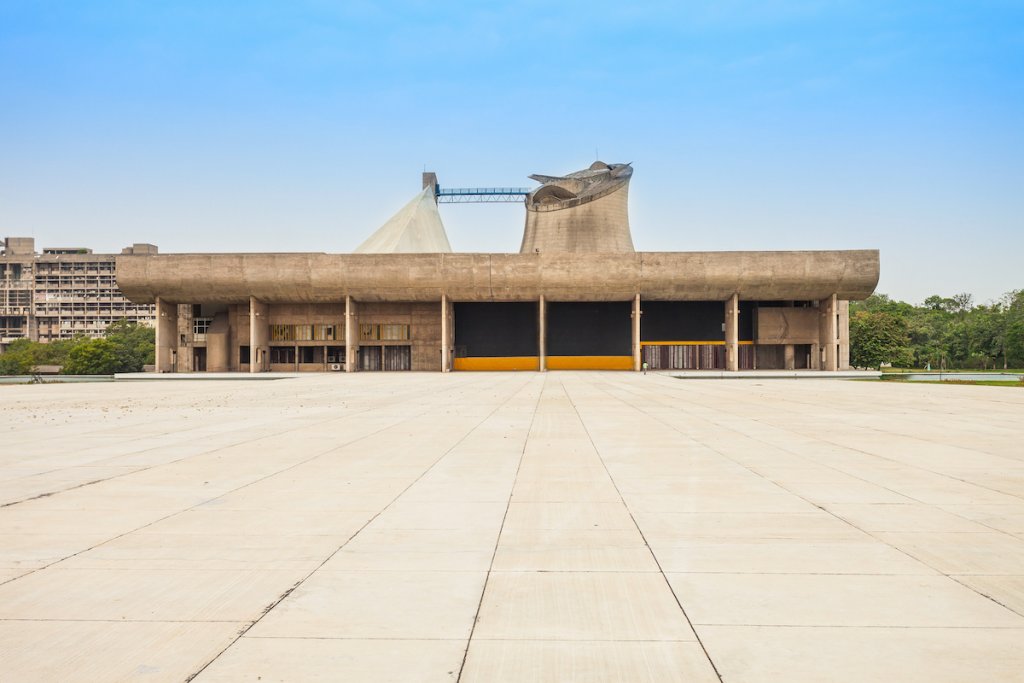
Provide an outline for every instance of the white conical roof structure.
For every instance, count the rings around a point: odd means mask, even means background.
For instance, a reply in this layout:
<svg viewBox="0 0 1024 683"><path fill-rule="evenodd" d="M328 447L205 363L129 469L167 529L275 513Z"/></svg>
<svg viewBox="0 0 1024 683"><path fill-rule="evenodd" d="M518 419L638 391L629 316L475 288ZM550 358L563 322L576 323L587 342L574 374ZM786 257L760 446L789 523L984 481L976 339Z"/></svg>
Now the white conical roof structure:
<svg viewBox="0 0 1024 683"><path fill-rule="evenodd" d="M452 250L439 214L433 188L428 186L408 203L365 241L355 249L355 253L450 253Z"/></svg>

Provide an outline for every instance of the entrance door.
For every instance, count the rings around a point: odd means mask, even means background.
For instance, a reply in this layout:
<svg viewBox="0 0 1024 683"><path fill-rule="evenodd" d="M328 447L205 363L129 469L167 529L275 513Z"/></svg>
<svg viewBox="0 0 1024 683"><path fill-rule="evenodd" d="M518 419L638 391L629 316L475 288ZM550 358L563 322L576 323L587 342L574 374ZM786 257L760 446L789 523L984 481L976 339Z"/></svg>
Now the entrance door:
<svg viewBox="0 0 1024 683"><path fill-rule="evenodd" d="M361 346L359 350L359 369L362 371L378 371L382 369L382 346Z"/></svg>
<svg viewBox="0 0 1024 683"><path fill-rule="evenodd" d="M383 347L383 369L387 371L407 371L411 370L411 346L405 345L400 346L387 346Z"/></svg>
<svg viewBox="0 0 1024 683"><path fill-rule="evenodd" d="M207 349L204 347L195 347L193 350L193 371L198 372L205 372L207 369Z"/></svg>

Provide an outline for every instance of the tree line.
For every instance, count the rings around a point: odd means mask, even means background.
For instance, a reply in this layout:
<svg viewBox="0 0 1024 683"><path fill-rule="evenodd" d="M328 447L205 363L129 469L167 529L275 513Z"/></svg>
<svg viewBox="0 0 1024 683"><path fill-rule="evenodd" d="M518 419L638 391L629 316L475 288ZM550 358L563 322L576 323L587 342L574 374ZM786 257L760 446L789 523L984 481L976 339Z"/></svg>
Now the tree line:
<svg viewBox="0 0 1024 683"><path fill-rule="evenodd" d="M972 295L964 293L950 297L930 296L920 306L894 300L883 294L876 294L861 302L850 302L850 323L851 365L876 368L885 363L904 368L991 369L1024 368L1024 290L1013 290L995 301L979 305L974 304Z"/></svg>
<svg viewBox="0 0 1024 683"><path fill-rule="evenodd" d="M0 375L32 375L40 365L61 366L61 374L74 375L107 375L119 372L142 372L143 366L154 362L155 339L155 328L122 320L109 325L106 329L104 337L95 339L81 337L44 343L21 339L12 341L4 353L0 354Z"/></svg>

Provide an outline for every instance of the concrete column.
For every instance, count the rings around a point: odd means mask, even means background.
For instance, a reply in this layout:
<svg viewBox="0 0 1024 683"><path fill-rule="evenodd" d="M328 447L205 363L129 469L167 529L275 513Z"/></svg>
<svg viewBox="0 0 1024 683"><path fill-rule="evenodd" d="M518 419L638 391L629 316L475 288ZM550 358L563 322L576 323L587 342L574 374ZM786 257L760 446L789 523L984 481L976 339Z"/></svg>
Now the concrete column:
<svg viewBox="0 0 1024 683"><path fill-rule="evenodd" d="M450 323L449 302L446 294L443 294L441 301L441 372L449 372L451 369L451 343L449 321Z"/></svg>
<svg viewBox="0 0 1024 683"><path fill-rule="evenodd" d="M632 339L633 367L634 371L639 371L642 369L641 328L641 313L640 294L636 294L633 301L632 322Z"/></svg>
<svg viewBox="0 0 1024 683"><path fill-rule="evenodd" d="M269 306L251 295L250 300L250 313L249 317L250 327L250 373L269 371Z"/></svg>
<svg viewBox="0 0 1024 683"><path fill-rule="evenodd" d="M177 311L178 351L177 355L176 372L194 372L194 349L193 308L191 304L178 304Z"/></svg>
<svg viewBox="0 0 1024 683"><path fill-rule="evenodd" d="M839 314L837 295L833 293L830 297L819 301L819 343L823 351L822 356L822 370L829 371L838 371L839 351L839 324L837 318Z"/></svg>
<svg viewBox="0 0 1024 683"><path fill-rule="evenodd" d="M784 366L786 370L791 370L795 369L795 348L793 344L786 344L784 348L785 360Z"/></svg>
<svg viewBox="0 0 1024 683"><path fill-rule="evenodd" d="M346 296L345 307L345 372L354 372L356 369L356 350L355 337L356 333L355 320L355 303L351 296Z"/></svg>
<svg viewBox="0 0 1024 683"><path fill-rule="evenodd" d="M838 300L838 316L839 328L837 332L839 339L839 355L837 364L838 370L848 370L851 368L850 359L849 318L849 300Z"/></svg>
<svg viewBox="0 0 1024 683"><path fill-rule="evenodd" d="M739 314L738 305L738 294L733 294L725 305L725 331L726 353L726 369L729 371L738 371L738 347L738 318Z"/></svg>
<svg viewBox="0 0 1024 683"><path fill-rule="evenodd" d="M539 297L538 314L538 329L539 333L538 338L539 365L538 368L540 372L546 372L546 300L543 294Z"/></svg>
<svg viewBox="0 0 1024 683"><path fill-rule="evenodd" d="M155 358L155 369L157 373L175 372L176 368L176 358L178 347L178 305L167 302L157 297L156 302Z"/></svg>

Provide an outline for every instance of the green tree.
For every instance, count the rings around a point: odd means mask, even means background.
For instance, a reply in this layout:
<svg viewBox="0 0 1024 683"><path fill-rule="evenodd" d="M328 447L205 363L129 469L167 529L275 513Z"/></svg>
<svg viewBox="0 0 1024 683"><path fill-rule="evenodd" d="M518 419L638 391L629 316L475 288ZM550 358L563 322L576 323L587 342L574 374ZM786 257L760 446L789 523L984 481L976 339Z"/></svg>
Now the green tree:
<svg viewBox="0 0 1024 683"><path fill-rule="evenodd" d="M121 320L108 326L103 339L83 340L71 347L67 355L67 359L62 369L62 374L112 374L122 372L140 372L145 364L153 363L155 344L155 330L150 327Z"/></svg>
<svg viewBox="0 0 1024 683"><path fill-rule="evenodd" d="M1003 344L1006 361L1010 367L1024 367L1024 290L1015 290L1004 296L1005 318L1003 325Z"/></svg>
<svg viewBox="0 0 1024 683"><path fill-rule="evenodd" d="M890 363L895 366L909 366L913 360L907 328L906 321L897 315L884 311L859 310L850 319L851 363L856 367L878 367L883 363Z"/></svg>
<svg viewBox="0 0 1024 683"><path fill-rule="evenodd" d="M88 340L84 337L76 337L76 338L64 340L58 340L47 343L40 343L36 344L34 354L37 365L51 365L62 366L65 362L70 351L77 345Z"/></svg>
<svg viewBox="0 0 1024 683"><path fill-rule="evenodd" d="M873 294L865 300L861 302L851 302L850 309L850 314L852 315L861 310L876 312L887 312L902 317L908 317L913 311L913 306L905 302L892 300L890 297L884 294Z"/></svg>
<svg viewBox="0 0 1024 683"><path fill-rule="evenodd" d="M122 358L122 368L119 372L141 372L144 365L153 363L155 356L155 328L144 325L140 325L122 320L109 325L106 331L106 339L113 341L118 345Z"/></svg>
<svg viewBox="0 0 1024 683"><path fill-rule="evenodd" d="M62 374L81 375L106 375L118 372L122 362L119 345L108 339L103 338L85 341L72 348L62 369Z"/></svg>
<svg viewBox="0 0 1024 683"><path fill-rule="evenodd" d="M32 373L36 364L36 348L37 344L27 339L18 339L11 342L6 349L0 356L0 375L24 375Z"/></svg>
<svg viewBox="0 0 1024 683"><path fill-rule="evenodd" d="M885 313L902 321L906 329L911 356L909 365L956 368L1024 367L1024 292L1017 290L1008 293L995 302L977 305L969 292L946 297L934 294L917 306L894 300L883 294L876 294L861 302L851 302L851 336L867 331L854 329L853 317L860 313ZM851 349L851 358L862 358L866 350L858 351L855 340ZM862 327L869 321L861 320Z"/></svg>

